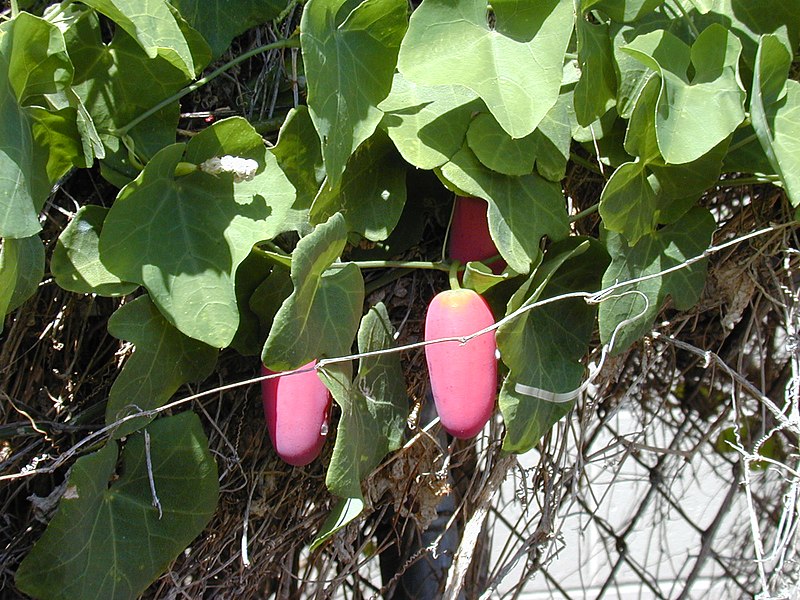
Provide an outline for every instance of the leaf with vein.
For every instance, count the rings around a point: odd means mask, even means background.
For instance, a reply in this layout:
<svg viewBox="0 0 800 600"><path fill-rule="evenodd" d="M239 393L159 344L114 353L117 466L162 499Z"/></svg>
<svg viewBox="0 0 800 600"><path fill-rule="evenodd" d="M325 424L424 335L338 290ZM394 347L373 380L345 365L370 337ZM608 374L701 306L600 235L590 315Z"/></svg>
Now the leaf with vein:
<svg viewBox="0 0 800 600"><path fill-rule="evenodd" d="M175 416L159 419L148 427L153 481L162 514L154 507L146 463L144 436L141 432L129 437L122 452L122 467L117 473L118 442L111 440L100 450L78 459L70 471L58 509L46 530L16 572L16 585L26 593L42 600L62 600L66 598L79 598L83 600L135 600L175 559L208 523L216 508L219 490L217 469L199 419L193 412L184 412Z"/></svg>
<svg viewBox="0 0 800 600"><path fill-rule="evenodd" d="M326 222L317 226L313 232L300 240L293 253L291 274L294 290L278 311L262 352L262 361L270 369L277 372L295 369L315 359L348 355L359 324L364 298L364 282L359 268L354 264L331 268L332 263L340 256L346 244L348 230L342 213L336 213Z"/></svg>
<svg viewBox="0 0 800 600"><path fill-rule="evenodd" d="M311 117L322 141L322 152L326 171L330 185L337 186L348 159L360 144L371 136L383 115L377 105L389 94L399 46L407 27L407 3L403 0L365 0L360 3L349 0L310 0L304 9L301 24L301 42L305 70L308 80L308 106Z"/></svg>
<svg viewBox="0 0 800 600"><path fill-rule="evenodd" d="M188 382L198 382L209 376L215 366L218 352L215 348L183 335L166 320L147 296L142 296L123 305L108 320L108 330L115 338L134 343L135 349L112 385L106 410L106 425L110 424L127 415L160 407L168 401L181 385ZM121 438L145 426L152 419L138 418L123 423L114 433L115 438Z"/></svg>
<svg viewBox="0 0 800 600"><path fill-rule="evenodd" d="M531 134L557 100L561 86L564 56L574 28L573 6L571 2L560 0L494 0L491 4L495 23L487 16L487 2L480 0L453 2L449 0L426 0L412 15L398 58L398 69L407 80L426 85L460 85L471 89L484 101L492 114L511 137L520 138Z"/></svg>
<svg viewBox="0 0 800 600"><path fill-rule="evenodd" d="M38 235L25 238L4 238L0 250L0 332L2 332L5 315L16 309L35 293L44 274L45 260L45 253L42 241Z"/></svg>
<svg viewBox="0 0 800 600"><path fill-rule="evenodd" d="M547 234L553 241L568 236L568 218L565 199L560 185L546 180L534 173L520 177L507 176L491 171L481 164L469 148L465 147L441 168L441 176L456 192L485 199L489 202L488 217L490 233L501 255L513 270L523 274L529 272L531 263L537 258L540 251L539 246L541 238Z"/></svg>
<svg viewBox="0 0 800 600"><path fill-rule="evenodd" d="M619 328L612 352L618 355L650 330L665 299L670 296L675 307L680 310L689 310L699 299L705 282L707 261L703 259L690 265L662 276L653 277L635 284L622 286L600 304L599 313L600 338L604 344L609 343L615 331ZM642 238L632 247L621 234L610 232L605 233L605 244L612 261L603 277L603 288L632 279L655 274L678 265L703 253L709 247L716 224L714 218L708 210L696 206L674 223Z"/></svg>
<svg viewBox="0 0 800 600"><path fill-rule="evenodd" d="M343 368L339 365L320 370L320 377L329 389L342 412L337 431L336 440L326 478L326 484L331 493L343 498L363 499L360 482L368 476L388 453L400 447L408 413L408 398L399 353L362 358L355 381L351 381L349 363ZM385 306L379 302L364 316L358 334L358 350L363 353L394 347L394 331Z"/></svg>
<svg viewBox="0 0 800 600"><path fill-rule="evenodd" d="M236 117L218 122L193 138L187 145L175 144L160 151L147 165L139 177L121 191L105 220L99 241L100 257L105 266L120 279L143 284L163 315L184 334L218 348L229 346L238 327L239 319L234 286L236 271L256 243L273 238L282 231L286 213L294 199L294 191L271 154L267 153L260 135L244 119ZM175 177L176 166L181 160L197 165L213 156L231 155L256 161L259 166L254 180L237 183L230 174L216 176L197 171L181 177Z"/></svg>

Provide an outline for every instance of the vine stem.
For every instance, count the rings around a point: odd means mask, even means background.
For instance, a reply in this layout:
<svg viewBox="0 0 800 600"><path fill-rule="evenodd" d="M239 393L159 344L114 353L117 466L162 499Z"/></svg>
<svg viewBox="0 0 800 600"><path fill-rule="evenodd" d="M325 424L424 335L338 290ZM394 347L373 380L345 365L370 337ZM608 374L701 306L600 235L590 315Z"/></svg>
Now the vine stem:
<svg viewBox="0 0 800 600"><path fill-rule="evenodd" d="M16 17L19 13L19 9L18 0L11 0L10 5L12 18Z"/></svg>
<svg viewBox="0 0 800 600"><path fill-rule="evenodd" d="M619 282L595 292L573 292L555 296L527 304L488 327L467 336L440 338L372 351L331 358L324 358L318 361L315 367L301 368L285 372L259 376L203 391L168 403L157 408L137 412L126 416L88 435L56 458L53 463L45 467L32 469L9 475L0 475L0 481L13 480L39 474L51 473L65 464L85 448L100 441L123 424L134 419L154 418L160 414L196 400L241 387L253 385L268 379L318 370L326 366L366 358L413 350L429 345L455 341L464 344L474 338L495 331L507 323L536 308L571 298L580 298L590 304L599 304L610 298L623 287L660 277L683 269L725 249L754 238L790 227L796 227L798 223L793 221L788 223L772 225L709 247L702 253L679 264L655 273Z"/></svg>
<svg viewBox="0 0 800 600"><path fill-rule="evenodd" d="M252 49L240 55L216 69L207 75L180 90L168 98L160 102L137 117L122 127L114 129L108 132L118 137L124 136L134 127L163 108L202 87L231 68L252 57L262 53L281 48L295 48L300 46L300 40L296 36L287 39L281 40Z"/></svg>
<svg viewBox="0 0 800 600"><path fill-rule="evenodd" d="M450 263L446 261L403 261L381 260L373 260L371 261L362 261L332 262L331 267L343 267L349 264L354 264L362 269L383 269L388 268L411 269L437 270L444 272L449 272L450 268ZM270 242L261 242L270 246L271 250L265 250L256 246L252 247L254 251L269 259L282 265L291 260L291 255L285 253L276 245Z"/></svg>

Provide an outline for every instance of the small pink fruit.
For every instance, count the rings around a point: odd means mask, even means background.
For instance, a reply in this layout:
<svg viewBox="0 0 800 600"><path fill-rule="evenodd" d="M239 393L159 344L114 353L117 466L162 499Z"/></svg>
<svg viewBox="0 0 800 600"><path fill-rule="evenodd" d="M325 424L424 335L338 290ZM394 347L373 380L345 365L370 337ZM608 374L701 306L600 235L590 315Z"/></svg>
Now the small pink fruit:
<svg viewBox="0 0 800 600"><path fill-rule="evenodd" d="M448 253L450 258L465 264L471 261L485 261L499 253L490 234L487 215L488 205L486 201L480 198L459 196L456 197L448 244ZM501 273L506 266L506 262L499 258L489 264L494 273Z"/></svg>
<svg viewBox="0 0 800 600"><path fill-rule="evenodd" d="M451 435L464 439L472 437L478 433L490 419L495 407L497 388L497 367L495 333L491 332L472 339L463 345L457 341L444 342L425 346L425 350L434 401L443 427ZM484 329L495 322L487 302L473 290L461 289L441 292L433 298L428 308L425 325L425 339L430 340L449 337L463 337Z"/></svg>
<svg viewBox="0 0 800 600"><path fill-rule="evenodd" d="M319 454L325 442L328 430L331 401L330 394L315 370L303 373L282 376L262 381L262 397L264 413L271 442L277 453L284 461L293 466L304 466L313 461ZM262 365L262 375L275 374ZM301 368L309 368L314 367L317 361L312 361Z"/></svg>

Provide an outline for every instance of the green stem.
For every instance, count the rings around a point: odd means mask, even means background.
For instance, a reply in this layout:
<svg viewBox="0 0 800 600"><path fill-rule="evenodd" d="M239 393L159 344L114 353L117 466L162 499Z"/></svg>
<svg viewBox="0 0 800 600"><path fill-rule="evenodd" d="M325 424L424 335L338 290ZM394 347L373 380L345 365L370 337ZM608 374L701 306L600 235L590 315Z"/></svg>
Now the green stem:
<svg viewBox="0 0 800 600"><path fill-rule="evenodd" d="M754 133L740 140L734 144L730 145L728 149L728 153L736 150L744 146L757 139L757 135Z"/></svg>
<svg viewBox="0 0 800 600"><path fill-rule="evenodd" d="M221 74L240 63L254 56L271 50L283 48L299 47L300 43L299 38L293 37L255 48L237 57L169 97L143 113L124 126L110 131L112 135L119 137L128 133L131 129L163 108L202 87Z"/></svg>
<svg viewBox="0 0 800 600"><path fill-rule="evenodd" d="M445 262L421 261L398 261L377 260L373 261L354 261L342 263L333 263L333 266L343 266L347 264L354 264L360 268L365 269L391 268L410 269L419 269L436 270L445 272L449 272L451 265Z"/></svg>
<svg viewBox="0 0 800 600"><path fill-rule="evenodd" d="M577 213L569 218L569 222L573 223L585 217L598 212L599 208L599 203L587 208Z"/></svg>
<svg viewBox="0 0 800 600"><path fill-rule="evenodd" d="M575 153L570 153L570 160L583 167L597 174L602 174L602 173L598 166L589 161L581 156Z"/></svg>
<svg viewBox="0 0 800 600"><path fill-rule="evenodd" d="M462 289L458 277L458 272L462 265L459 261L455 260L450 264L448 271L449 281L451 289L456 290Z"/></svg>
<svg viewBox="0 0 800 600"><path fill-rule="evenodd" d="M742 177L733 179L721 180L716 184L722 187L734 187L747 185L768 184L780 183L780 177L776 175L774 176L762 175L760 176L756 175L749 177Z"/></svg>
<svg viewBox="0 0 800 600"><path fill-rule="evenodd" d="M12 18L16 17L19 13L19 9L18 0L11 0L10 5Z"/></svg>
<svg viewBox="0 0 800 600"><path fill-rule="evenodd" d="M696 26L685 9L682 5L680 1L676 1L675 4L692 32L692 33L695 38L699 37L700 33Z"/></svg>

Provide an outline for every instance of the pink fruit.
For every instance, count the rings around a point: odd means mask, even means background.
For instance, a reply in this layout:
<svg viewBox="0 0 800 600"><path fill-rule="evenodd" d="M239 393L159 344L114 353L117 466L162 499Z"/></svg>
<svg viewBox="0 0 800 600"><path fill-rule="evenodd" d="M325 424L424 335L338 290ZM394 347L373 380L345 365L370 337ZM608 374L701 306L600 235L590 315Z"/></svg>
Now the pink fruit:
<svg viewBox="0 0 800 600"><path fill-rule="evenodd" d="M488 421L494 411L497 389L497 376L496 347L494 331L472 339L463 345L457 341L444 342L425 346L425 350L434 401L443 427L450 434L459 438L470 438L477 434ZM472 290L461 289L441 292L433 298L428 308L425 325L425 340L431 340L440 338L468 336L495 323L490 308L482 297Z"/></svg>
<svg viewBox="0 0 800 600"><path fill-rule="evenodd" d="M313 461L319 454L325 442L329 423L331 400L329 392L315 370L302 373L282 376L262 381L262 398L265 417L270 438L277 454L287 463L294 466L304 466ZM262 375L275 374L262 365ZM301 368L312 368L317 361L312 361Z"/></svg>
<svg viewBox="0 0 800 600"><path fill-rule="evenodd" d="M490 234L487 214L488 206L486 201L480 198L459 196L456 197L448 244L448 252L450 258L465 264L470 261L484 261L499 254ZM498 258L489 265L496 274L502 272L506 265L504 261Z"/></svg>

